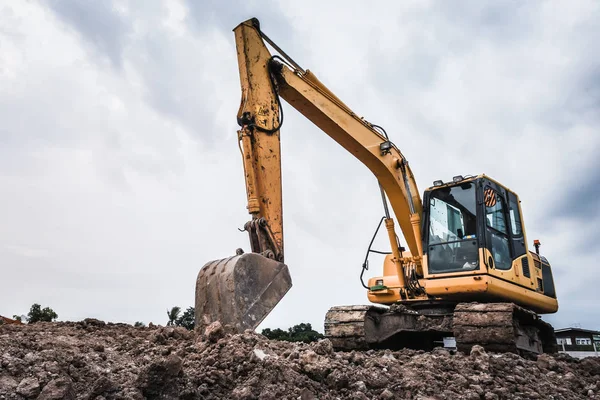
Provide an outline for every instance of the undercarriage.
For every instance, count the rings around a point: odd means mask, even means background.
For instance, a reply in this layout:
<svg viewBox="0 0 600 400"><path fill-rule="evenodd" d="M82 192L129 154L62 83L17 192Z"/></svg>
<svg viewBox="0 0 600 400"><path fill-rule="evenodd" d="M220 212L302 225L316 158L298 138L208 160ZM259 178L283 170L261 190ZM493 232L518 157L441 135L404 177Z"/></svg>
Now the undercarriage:
<svg viewBox="0 0 600 400"><path fill-rule="evenodd" d="M537 314L512 303L449 303L424 301L411 304L398 304L388 307L360 305L356 306L335 306L328 311L325 321L325 336L330 339L335 349L344 351L387 348L396 350L403 348L430 350L436 347L451 347L463 352L469 352L474 345L480 345L490 351L529 354L551 353L556 352L556 342L552 326L541 320Z"/></svg>

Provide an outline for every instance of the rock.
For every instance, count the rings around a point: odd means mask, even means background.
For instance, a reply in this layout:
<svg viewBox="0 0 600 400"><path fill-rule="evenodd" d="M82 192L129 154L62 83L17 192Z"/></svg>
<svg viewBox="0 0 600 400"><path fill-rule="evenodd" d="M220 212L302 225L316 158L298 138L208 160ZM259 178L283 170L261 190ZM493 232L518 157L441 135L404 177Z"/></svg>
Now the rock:
<svg viewBox="0 0 600 400"><path fill-rule="evenodd" d="M50 382L44 386L40 394L37 398L37 400L75 400L75 394L72 388L72 381L68 378L64 377L60 377L50 381Z"/></svg>
<svg viewBox="0 0 600 400"><path fill-rule="evenodd" d="M323 356L330 355L334 353L333 345L329 339L324 339L317 342L312 346L314 351L318 354Z"/></svg>
<svg viewBox="0 0 600 400"><path fill-rule="evenodd" d="M480 395L476 392L471 390L467 390L463 395L466 400L478 400L480 399Z"/></svg>
<svg viewBox="0 0 600 400"><path fill-rule="evenodd" d="M450 355L450 351L442 347L437 347L433 349L431 353L437 355L444 357L449 357Z"/></svg>
<svg viewBox="0 0 600 400"><path fill-rule="evenodd" d="M185 328L181 327L175 327L173 331L172 337L175 339L180 339L189 340L194 338L194 334L193 331L191 331Z"/></svg>
<svg viewBox="0 0 600 400"><path fill-rule="evenodd" d="M165 369L167 374L171 376L175 376L181 371L183 362L181 358L175 355L171 355L166 358L166 359L164 363Z"/></svg>
<svg viewBox="0 0 600 400"><path fill-rule="evenodd" d="M151 343L161 344L165 344L167 340L163 333L158 330L156 330L150 335L149 339Z"/></svg>
<svg viewBox="0 0 600 400"><path fill-rule="evenodd" d="M83 320L84 324L87 325L101 327L105 326L106 324L105 322L94 318L87 318Z"/></svg>
<svg viewBox="0 0 600 400"><path fill-rule="evenodd" d="M216 342L225 335L225 333L222 324L218 321L214 321L206 327L204 334L205 338L210 342Z"/></svg>
<svg viewBox="0 0 600 400"><path fill-rule="evenodd" d="M331 366L327 359L323 358L310 349L309 351L302 353L299 360L303 370L308 374L311 378L320 382L324 380L331 371Z"/></svg>
<svg viewBox="0 0 600 400"><path fill-rule="evenodd" d="M94 351L99 352L104 352L104 348L103 344L99 343L95 343L92 348L93 348Z"/></svg>
<svg viewBox="0 0 600 400"><path fill-rule="evenodd" d="M38 380L34 377L27 377L22 379L17 388L16 392L26 398L35 398L40 392L40 385Z"/></svg>
<svg viewBox="0 0 600 400"><path fill-rule="evenodd" d="M55 361L51 361L47 362L44 362L42 365L45 370L50 373L56 375L60 373L61 371L60 365Z"/></svg>
<svg viewBox="0 0 600 400"><path fill-rule="evenodd" d="M454 379L455 380L453 380L456 385L461 388L465 388L468 387L469 384L467 378L464 376L459 374L455 374Z"/></svg>
<svg viewBox="0 0 600 400"><path fill-rule="evenodd" d="M477 393L480 396L484 395L484 391L482 387L479 385L470 385L470 389L471 389Z"/></svg>
<svg viewBox="0 0 600 400"><path fill-rule="evenodd" d="M384 389L379 396L380 399L387 400L392 399L395 397L393 393L388 389Z"/></svg>
<svg viewBox="0 0 600 400"><path fill-rule="evenodd" d="M568 381L573 381L577 379L575 375L571 372L569 371L564 375L564 379Z"/></svg>
<svg viewBox="0 0 600 400"><path fill-rule="evenodd" d="M237 387L233 390L232 395L232 399L237 400L248 400L257 398L257 396L253 395L252 390L250 387L246 386L241 386L243 387Z"/></svg>
<svg viewBox="0 0 600 400"><path fill-rule="evenodd" d="M29 364L33 364L37 362L39 358L34 354L34 353L31 352L27 353L23 359L23 360Z"/></svg>
<svg viewBox="0 0 600 400"><path fill-rule="evenodd" d="M91 395L92 397L101 395L110 392L116 391L118 387L112 380L105 376L103 376L96 380L92 388Z"/></svg>
<svg viewBox="0 0 600 400"><path fill-rule="evenodd" d="M352 387L356 390L363 393L367 391L367 389L366 384L362 381L357 381L356 383L352 384Z"/></svg>
<svg viewBox="0 0 600 400"><path fill-rule="evenodd" d="M327 377L326 381L328 386L337 390L349 387L350 379L347 373L340 369L334 369Z"/></svg>
<svg viewBox="0 0 600 400"><path fill-rule="evenodd" d="M257 349L256 347L253 351L254 356L260 360L262 361L263 360L267 357L267 354L261 349Z"/></svg>
<svg viewBox="0 0 600 400"><path fill-rule="evenodd" d="M302 365L306 365L316 363L318 360L318 354L315 352L311 350L305 352L300 355L300 364Z"/></svg>
<svg viewBox="0 0 600 400"><path fill-rule="evenodd" d="M488 356L485 350L482 346L478 345L474 345L471 349L470 354L471 357L476 358L481 358L488 357Z"/></svg>
<svg viewBox="0 0 600 400"><path fill-rule="evenodd" d="M308 389L304 388L306 389L303 389L301 394L300 396L300 400L317 400L317 398L313 392Z"/></svg>
<svg viewBox="0 0 600 400"><path fill-rule="evenodd" d="M541 354L537 356L537 364L540 369L552 370L556 369L557 365L557 363L555 359L549 355L547 354Z"/></svg>
<svg viewBox="0 0 600 400"><path fill-rule="evenodd" d="M13 393L16 389L18 385L18 383L15 379L10 376L6 375L2 375L1 377L0 375L0 393L6 394Z"/></svg>
<svg viewBox="0 0 600 400"><path fill-rule="evenodd" d="M137 381L137 386L145 397L159 396L166 387L178 374L181 370L183 364L182 359L175 355L169 355L168 357L150 363L139 375Z"/></svg>

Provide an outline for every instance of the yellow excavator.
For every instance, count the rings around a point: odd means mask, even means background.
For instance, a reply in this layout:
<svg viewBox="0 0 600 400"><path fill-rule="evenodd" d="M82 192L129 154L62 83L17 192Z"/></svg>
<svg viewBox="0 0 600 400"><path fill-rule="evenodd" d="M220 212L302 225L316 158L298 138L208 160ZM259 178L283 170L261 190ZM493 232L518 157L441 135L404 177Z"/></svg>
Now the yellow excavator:
<svg viewBox="0 0 600 400"><path fill-rule="evenodd" d="M454 176L450 182L434 181L421 198L407 159L390 139L384 129L358 116L309 71L302 68L261 31L259 21L253 17L234 28L242 93L241 104L237 115L239 148L242 154L247 194L247 208L252 219L243 226L250 239L251 253L238 249L235 256L209 262L199 272L196 285L196 328L200 330L217 320L239 332L257 327L292 286L290 274L284 259L280 135L284 119L280 96L371 170L379 182L384 213L376 230L385 225L391 247L385 257L382 276L370 278L364 286L371 305L334 306L326 313L324 331L336 349L403 348L430 349L444 344L467 352L476 343L492 351L532 353L555 352L556 346L553 327L538 315L557 312L558 306L551 268L547 259L539 254L540 241L534 241L535 252L529 252L518 195L487 175ZM405 247L401 246L389 205L404 236ZM369 246L361 277L367 268L369 254L375 251ZM271 55L266 42L279 54Z"/></svg>

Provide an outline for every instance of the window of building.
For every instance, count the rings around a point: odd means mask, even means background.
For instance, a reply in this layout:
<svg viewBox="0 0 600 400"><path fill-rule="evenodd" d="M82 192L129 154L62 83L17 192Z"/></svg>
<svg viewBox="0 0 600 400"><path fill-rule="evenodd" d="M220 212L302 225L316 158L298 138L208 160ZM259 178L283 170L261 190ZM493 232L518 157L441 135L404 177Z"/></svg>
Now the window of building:
<svg viewBox="0 0 600 400"><path fill-rule="evenodd" d="M589 338L576 338L576 344L579 345L591 345L591 339Z"/></svg>
<svg viewBox="0 0 600 400"><path fill-rule="evenodd" d="M572 345L572 342L571 338L557 338L557 344L562 345L562 344L567 345Z"/></svg>

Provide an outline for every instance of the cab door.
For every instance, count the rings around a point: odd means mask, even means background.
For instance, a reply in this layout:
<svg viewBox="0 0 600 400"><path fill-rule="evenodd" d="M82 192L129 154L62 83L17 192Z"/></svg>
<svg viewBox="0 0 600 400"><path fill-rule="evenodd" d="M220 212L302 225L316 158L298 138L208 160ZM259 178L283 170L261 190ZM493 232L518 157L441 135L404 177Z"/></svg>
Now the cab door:
<svg viewBox="0 0 600 400"><path fill-rule="evenodd" d="M496 272L500 272L500 276L506 279L508 276L502 271L509 271L512 267L512 262L514 257L510 240L509 228L506 216L507 214L507 209L504 197L499 191L497 185L488 184L484 185L483 196L484 219L485 233L487 247L493 256L489 266L491 273Z"/></svg>
<svg viewBox="0 0 600 400"><path fill-rule="evenodd" d="M482 224L485 231L486 247L493 257L488 263L488 270L489 274L530 289L535 290L535 272L529 267L532 263L527 251L524 232L522 228L520 209L517 196L497 183L488 180L483 182L483 199L482 204L484 219Z"/></svg>

